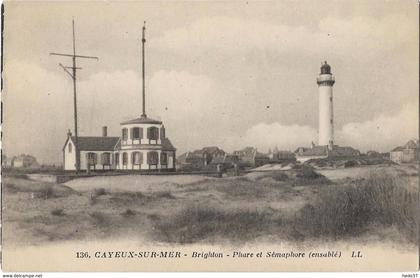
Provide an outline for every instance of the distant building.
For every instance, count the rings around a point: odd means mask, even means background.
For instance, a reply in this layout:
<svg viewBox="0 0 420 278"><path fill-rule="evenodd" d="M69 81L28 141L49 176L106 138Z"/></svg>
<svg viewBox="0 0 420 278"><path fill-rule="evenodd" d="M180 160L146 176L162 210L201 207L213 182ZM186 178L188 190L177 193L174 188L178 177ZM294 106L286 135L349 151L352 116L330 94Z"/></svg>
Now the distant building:
<svg viewBox="0 0 420 278"><path fill-rule="evenodd" d="M183 154L177 158L177 162L180 168L185 169L195 170L199 170L204 168L212 162L213 160L223 158L227 154L223 150L215 146L205 147L199 150L190 151Z"/></svg>
<svg viewBox="0 0 420 278"><path fill-rule="evenodd" d="M6 155L2 154L1 158L2 160L2 167L6 167L5 168L13 166L12 165L12 159L7 157Z"/></svg>
<svg viewBox="0 0 420 278"><path fill-rule="evenodd" d="M239 163L239 159L238 156L229 154L225 154L223 157L219 156L215 158L211 161L211 165L221 165L225 168L228 168L238 164Z"/></svg>
<svg viewBox="0 0 420 278"><path fill-rule="evenodd" d="M403 146L401 146L397 147L390 152L390 160L396 163L408 163L415 162L419 161L419 141L417 140L410 140Z"/></svg>
<svg viewBox="0 0 420 278"><path fill-rule="evenodd" d="M236 155L239 159L239 161L243 164L249 164L250 166L255 164L255 157L257 153L257 149L253 147L246 147L245 149L239 150L233 152L233 155Z"/></svg>
<svg viewBox="0 0 420 278"><path fill-rule="evenodd" d="M296 159L301 162L307 161L311 159L319 159L331 157L349 157L360 156L360 151L357 150L351 147L345 146L346 147L335 145L321 146L317 146L312 143L311 148L300 147L295 150Z"/></svg>
<svg viewBox="0 0 420 278"><path fill-rule="evenodd" d="M25 154L21 154L21 155L14 157L10 160L9 159L11 167L16 168L37 168L40 166L35 157ZM6 163L9 164L9 163L6 158Z"/></svg>
<svg viewBox="0 0 420 278"><path fill-rule="evenodd" d="M146 118L141 120L122 123L122 133L121 137L107 137L107 128L103 127L103 136L79 136L76 148L76 139L69 131L68 136L63 148L64 166L64 170L76 170L76 154L78 151L80 170L175 170L175 149L168 138L165 137L165 133L163 125L159 122Z"/></svg>
<svg viewBox="0 0 420 278"><path fill-rule="evenodd" d="M270 162L274 163L277 162L290 161L294 161L296 160L295 155L293 152L289 151L282 151L277 149L277 147L273 149L275 150L270 150L268 154L268 156L270 160Z"/></svg>
<svg viewBox="0 0 420 278"><path fill-rule="evenodd" d="M242 166L257 167L266 164L270 162L270 158L266 155L257 151L257 149L253 147L246 147L245 149L239 150L233 152L233 155L237 156L239 160L239 162Z"/></svg>
<svg viewBox="0 0 420 278"><path fill-rule="evenodd" d="M382 157L382 154L376 151L370 150L366 152L366 155L369 157Z"/></svg>

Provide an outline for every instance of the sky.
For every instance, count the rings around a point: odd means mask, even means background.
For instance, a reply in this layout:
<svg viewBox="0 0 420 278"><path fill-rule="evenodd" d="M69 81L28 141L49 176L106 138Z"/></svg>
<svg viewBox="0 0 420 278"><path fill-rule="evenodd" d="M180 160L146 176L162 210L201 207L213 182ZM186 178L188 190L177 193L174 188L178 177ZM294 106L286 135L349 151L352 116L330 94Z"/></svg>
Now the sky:
<svg viewBox="0 0 420 278"><path fill-rule="evenodd" d="M115 2L111 1L59 2L6 2L5 7L2 146L7 157L22 153L35 155L41 163L61 163L63 146L68 129L74 130L72 80L57 64L71 65L71 58L50 56L49 52L72 53L72 18L75 22L77 54L99 56L99 61L80 59L78 75L78 124L80 136L100 136L102 126L108 126L109 136L120 136L120 122L141 116L141 27L146 20L146 110L147 116L164 121L167 135L177 149L178 154L206 146L219 146L228 152L253 145L263 152L276 146L284 150L293 150L299 146L310 146L311 141L317 142L318 108L318 90L316 80L322 61L328 61L336 80L334 91L335 142L339 145L348 145L364 151L370 150L387 151L418 136L418 60L418 5L416 0L396 1L246 1L192 2Z"/></svg>

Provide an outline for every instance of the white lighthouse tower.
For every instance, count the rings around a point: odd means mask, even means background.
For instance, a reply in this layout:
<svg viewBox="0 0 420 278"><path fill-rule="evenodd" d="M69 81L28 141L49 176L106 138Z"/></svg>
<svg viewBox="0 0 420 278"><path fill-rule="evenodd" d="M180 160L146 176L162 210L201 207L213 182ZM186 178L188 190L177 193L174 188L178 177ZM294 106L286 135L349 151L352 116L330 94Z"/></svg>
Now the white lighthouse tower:
<svg viewBox="0 0 420 278"><path fill-rule="evenodd" d="M328 146L332 149L334 137L333 120L333 87L335 80L331 72L331 68L326 61L322 65L320 74L317 79L318 88L319 94L319 117L318 144L321 146Z"/></svg>

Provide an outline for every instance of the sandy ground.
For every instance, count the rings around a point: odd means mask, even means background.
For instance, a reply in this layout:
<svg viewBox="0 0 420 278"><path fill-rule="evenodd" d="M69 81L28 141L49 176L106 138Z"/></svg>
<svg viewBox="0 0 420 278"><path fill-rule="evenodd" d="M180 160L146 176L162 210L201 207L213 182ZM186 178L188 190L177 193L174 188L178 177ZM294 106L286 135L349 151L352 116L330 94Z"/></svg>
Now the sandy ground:
<svg viewBox="0 0 420 278"><path fill-rule="evenodd" d="M174 217L191 206L216 209L225 212L257 212L266 214L268 223L284 216L296 214L303 206L315 200L324 185L307 183L300 185L291 185L293 171L282 171L255 172L239 177L216 178L212 177L175 175L171 176L117 176L95 177L73 180L60 185L47 181L36 181L19 178L7 177L3 178L3 235L4 249L9 266L18 266L20 261L12 262L12 257L17 255L21 258L34 253L52 254L62 248L69 248L70 251L63 256L74 256L74 252L86 244L93 250L102 246L141 247L144 242L149 242L153 246L172 246L162 242L157 238L156 225ZM406 265L411 265L411 255L416 252L410 245L402 241L398 230L378 228L372 228L373 232L366 240L365 244L375 246L377 252L398 258L405 261ZM340 186L342 180L359 178L370 174L372 170L406 176L415 184L418 179L415 168L395 166L389 167L376 166L317 171L330 179L338 182L335 186ZM282 223L273 223L273 227L249 239L245 245L264 244L289 248L290 243L278 229ZM215 246L222 241L222 246L230 246L231 242L223 238L202 239L197 245L174 245L178 248L196 248L203 245ZM51 262L58 260L54 266L65 268L58 258L43 258L44 262L32 261L39 266L52 266ZM126 262L127 269L137 270L144 269L145 265ZM295 269L299 264L293 263L279 264L276 269ZM326 246L324 241L319 244L312 242L317 249ZM207 270L215 270L216 265L207 265ZM359 268L369 270L370 265L366 264ZM282 175L286 172L291 176L284 180ZM82 270L91 264L83 264L78 269ZM339 246L345 250L345 246L332 242L333 246ZM232 268L226 267L225 271L235 269L232 263ZM357 244L361 244L362 238L357 238ZM120 269L112 263L112 269ZM322 264L313 269L322 269ZM342 264L337 262L336 269ZM97 189L104 189L100 194ZM373 250L369 246L366 250ZM330 265L328 269L335 269Z"/></svg>
<svg viewBox="0 0 420 278"><path fill-rule="evenodd" d="M64 184L80 192L89 191L98 188L103 188L108 191L112 192L125 191L139 191L143 192L148 191L159 191L172 189L177 186L179 186L202 182L206 180L214 179L214 178L197 175L164 175L160 176L144 175L135 175L131 176L128 175L124 176L101 176L71 180Z"/></svg>
<svg viewBox="0 0 420 278"><path fill-rule="evenodd" d="M405 179L402 186L406 186L412 189L417 189L419 185L418 166L414 165L394 165L390 166L378 165L374 165L368 166L349 168L335 169L320 169L316 171L331 180L338 182L345 179L352 179L365 178L372 174L376 175L389 174L395 177L399 175L403 175Z"/></svg>

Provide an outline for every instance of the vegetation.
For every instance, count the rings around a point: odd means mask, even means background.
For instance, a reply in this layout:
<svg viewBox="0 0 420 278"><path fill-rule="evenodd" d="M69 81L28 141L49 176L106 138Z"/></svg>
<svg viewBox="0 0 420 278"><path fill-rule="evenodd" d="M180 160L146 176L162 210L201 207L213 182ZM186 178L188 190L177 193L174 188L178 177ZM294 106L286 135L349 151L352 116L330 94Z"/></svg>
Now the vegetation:
<svg viewBox="0 0 420 278"><path fill-rule="evenodd" d="M350 184L343 186L330 186L322 189L317 200L313 203L305 205L300 211L295 221L296 230L300 231L303 235L311 237L323 237L337 239L350 236L357 236L364 232L366 232L371 224L378 224L384 226L395 226L413 243L417 241L418 202L416 193L408 191L406 188L399 186L397 178L386 174L373 174L365 180L357 180Z"/></svg>
<svg viewBox="0 0 420 278"><path fill-rule="evenodd" d="M62 209L55 209L51 211L51 214L55 216L61 216L65 215L64 210Z"/></svg>
<svg viewBox="0 0 420 278"><path fill-rule="evenodd" d="M158 240L175 243L192 243L216 237L227 239L233 241L245 241L256 238L259 235L263 234L269 223L267 214L256 211L226 211L208 207L196 206L192 206L183 210L177 215L160 219L156 221L155 230L159 233L153 233Z"/></svg>
<svg viewBox="0 0 420 278"><path fill-rule="evenodd" d="M127 217L134 216L136 214L133 210L129 209L127 209L120 215Z"/></svg>
<svg viewBox="0 0 420 278"><path fill-rule="evenodd" d="M208 238L225 238L236 241L245 241L253 239L262 234L267 234L273 226L288 239L301 240L319 238L336 240L345 238L358 236L369 231L369 226L374 225L384 227L397 227L403 236L412 243L417 243L417 225L418 209L417 194L399 185L400 178L385 174L372 174L366 179L360 179L344 186L330 185L321 188L320 192L314 201L303 206L296 214L286 217L280 214L275 217L270 216L269 211L258 212L254 211L227 211L220 208L215 208L196 206L190 207L173 216L157 221L156 230L159 234L159 239L164 241L182 243L199 241ZM230 188L229 194L246 195L251 189L256 198L262 194L262 187L258 190L240 180L242 184L234 183L223 189ZM303 173L306 180L323 178L312 174L309 170ZM289 229L283 226L289 224Z"/></svg>
<svg viewBox="0 0 420 278"><path fill-rule="evenodd" d="M45 182L40 182L10 176L3 179L4 225L3 235L6 242L26 242L41 244L52 240L95 239L133 236L148 240L173 243L226 242L243 244L268 239L273 242L311 242L315 241L369 238L373 235L389 241L396 240L416 244L418 210L417 191L418 176L411 175L418 169L393 165L379 168L381 173L370 173L366 167L362 177L335 178L327 171L323 172L331 181L310 167L303 165L286 171L254 172L240 177L216 178L193 176L158 177L146 176L129 176L113 177L104 184L102 178L81 179L67 183L72 186L78 182L77 191L65 185ZM354 169L345 169L353 173ZM331 172L342 171L338 169Z"/></svg>
<svg viewBox="0 0 420 278"><path fill-rule="evenodd" d="M103 188L97 188L96 190L95 188L93 195L94 197L98 197L106 194L106 190Z"/></svg>

